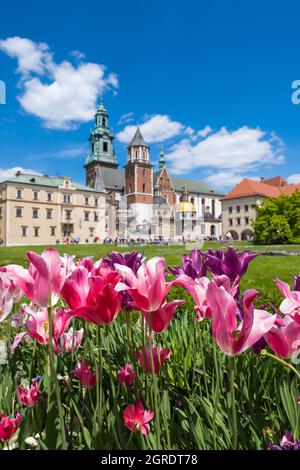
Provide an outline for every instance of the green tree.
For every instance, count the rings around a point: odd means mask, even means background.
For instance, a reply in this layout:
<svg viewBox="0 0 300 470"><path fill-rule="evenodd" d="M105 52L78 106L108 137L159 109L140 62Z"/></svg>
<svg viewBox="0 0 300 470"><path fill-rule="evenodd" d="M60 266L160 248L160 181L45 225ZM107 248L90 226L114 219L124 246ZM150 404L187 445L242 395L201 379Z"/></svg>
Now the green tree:
<svg viewBox="0 0 300 470"><path fill-rule="evenodd" d="M254 230L254 241L258 243L265 243L269 244L274 243L290 243L296 240L300 235L300 193L298 191L290 195L281 195L278 199L270 198L266 198L261 205L256 207L257 217L253 224Z"/></svg>

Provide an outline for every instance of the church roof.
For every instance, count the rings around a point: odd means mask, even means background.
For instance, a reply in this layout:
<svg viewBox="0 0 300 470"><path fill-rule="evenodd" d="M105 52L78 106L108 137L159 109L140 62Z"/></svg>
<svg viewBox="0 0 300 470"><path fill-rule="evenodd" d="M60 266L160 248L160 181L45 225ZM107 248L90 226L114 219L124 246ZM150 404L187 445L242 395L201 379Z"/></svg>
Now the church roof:
<svg viewBox="0 0 300 470"><path fill-rule="evenodd" d="M134 146L142 146L150 148L149 147L149 146L145 141L142 135L139 127L137 127L135 134L130 144L129 143L129 147Z"/></svg>
<svg viewBox="0 0 300 470"><path fill-rule="evenodd" d="M222 196L223 194L219 192L214 190L201 180L181 179L171 177L173 185L175 191L182 192L184 187L189 193L209 194L212 195Z"/></svg>
<svg viewBox="0 0 300 470"><path fill-rule="evenodd" d="M110 190L124 190L125 171L106 167L101 167L102 178L104 185L105 189Z"/></svg>

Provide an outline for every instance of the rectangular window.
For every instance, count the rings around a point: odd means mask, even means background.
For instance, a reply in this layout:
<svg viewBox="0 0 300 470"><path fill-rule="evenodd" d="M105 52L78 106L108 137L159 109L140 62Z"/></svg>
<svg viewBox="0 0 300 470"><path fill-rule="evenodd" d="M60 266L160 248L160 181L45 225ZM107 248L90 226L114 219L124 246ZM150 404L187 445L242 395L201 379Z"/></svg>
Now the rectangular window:
<svg viewBox="0 0 300 470"><path fill-rule="evenodd" d="M236 206L236 210L239 214L240 210L240 206Z"/></svg>
<svg viewBox="0 0 300 470"><path fill-rule="evenodd" d="M241 219L239 218L235 219L237 220L237 225L240 225L241 223Z"/></svg>
<svg viewBox="0 0 300 470"><path fill-rule="evenodd" d="M247 217L245 217L245 224L248 225L249 223L249 218Z"/></svg>
<svg viewBox="0 0 300 470"><path fill-rule="evenodd" d="M32 217L36 219L38 218L38 209L35 209L35 207L32 211Z"/></svg>
<svg viewBox="0 0 300 470"><path fill-rule="evenodd" d="M108 151L108 143L107 142L103 142L103 151L106 152Z"/></svg>
<svg viewBox="0 0 300 470"><path fill-rule="evenodd" d="M246 204L244 207L244 209L247 213L249 209L249 208L250 207Z"/></svg>
<svg viewBox="0 0 300 470"><path fill-rule="evenodd" d="M18 199L22 199L22 189L17 189L16 192L16 198Z"/></svg>
<svg viewBox="0 0 300 470"><path fill-rule="evenodd" d="M91 236L95 235L94 234L94 228L93 227L89 227L90 235Z"/></svg>
<svg viewBox="0 0 300 470"><path fill-rule="evenodd" d="M231 215L232 211L232 207L227 208L229 209L229 212Z"/></svg>
<svg viewBox="0 0 300 470"><path fill-rule="evenodd" d="M85 205L89 205L89 197L85 197Z"/></svg>
<svg viewBox="0 0 300 470"><path fill-rule="evenodd" d="M89 212L84 212L84 219L85 221L89 221Z"/></svg>
<svg viewBox="0 0 300 470"><path fill-rule="evenodd" d="M2 208L0 206L0 219L2 219Z"/></svg>
<svg viewBox="0 0 300 470"><path fill-rule="evenodd" d="M16 217L22 217L22 208L17 207L16 210Z"/></svg>
<svg viewBox="0 0 300 470"><path fill-rule="evenodd" d="M33 200L38 200L38 191L33 191Z"/></svg>
<svg viewBox="0 0 300 470"><path fill-rule="evenodd" d="M52 209L46 209L46 215L47 219L52 219Z"/></svg>
<svg viewBox="0 0 300 470"><path fill-rule="evenodd" d="M21 229L21 236L26 237L27 235L27 228L26 226L22 226Z"/></svg>
<svg viewBox="0 0 300 470"><path fill-rule="evenodd" d="M72 216L72 211L68 210L66 210L65 213L66 220L71 220Z"/></svg>
<svg viewBox="0 0 300 470"><path fill-rule="evenodd" d="M143 187L142 192L145 193L145 183L143 183Z"/></svg>
<svg viewBox="0 0 300 470"><path fill-rule="evenodd" d="M34 237L39 237L39 229L41 228L37 227L34 227Z"/></svg>
<svg viewBox="0 0 300 470"><path fill-rule="evenodd" d="M54 226L50 227L50 232L51 236L55 236L56 234L56 228L57 227Z"/></svg>
<svg viewBox="0 0 300 470"><path fill-rule="evenodd" d="M99 220L97 212L94 212L94 221L96 222L100 221Z"/></svg>
<svg viewBox="0 0 300 470"><path fill-rule="evenodd" d="M47 194L47 201L50 202L52 201L52 194L53 193L49 192Z"/></svg>
<svg viewBox="0 0 300 470"><path fill-rule="evenodd" d="M231 219L229 219L229 226L232 226L233 224L233 220Z"/></svg>
<svg viewBox="0 0 300 470"><path fill-rule="evenodd" d="M95 198L95 206L98 206L98 200L99 199Z"/></svg>

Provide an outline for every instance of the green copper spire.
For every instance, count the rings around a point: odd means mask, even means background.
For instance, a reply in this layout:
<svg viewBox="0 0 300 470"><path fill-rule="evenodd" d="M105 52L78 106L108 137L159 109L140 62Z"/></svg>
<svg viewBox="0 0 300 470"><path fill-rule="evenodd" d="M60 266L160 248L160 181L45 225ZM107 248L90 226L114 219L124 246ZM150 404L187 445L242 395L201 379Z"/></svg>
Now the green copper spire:
<svg viewBox="0 0 300 470"><path fill-rule="evenodd" d="M104 105L102 97L101 100L100 105L95 115L95 127L91 132L89 137L90 145L90 149L87 155L86 160L86 165L90 163L95 161L99 163L113 168L117 168L118 164L114 147L113 142L115 137L113 131L109 127L109 116Z"/></svg>
<svg viewBox="0 0 300 470"><path fill-rule="evenodd" d="M160 153L159 166L159 170L163 170L162 169L166 164L166 160L164 156L163 146L161 146L160 149Z"/></svg>

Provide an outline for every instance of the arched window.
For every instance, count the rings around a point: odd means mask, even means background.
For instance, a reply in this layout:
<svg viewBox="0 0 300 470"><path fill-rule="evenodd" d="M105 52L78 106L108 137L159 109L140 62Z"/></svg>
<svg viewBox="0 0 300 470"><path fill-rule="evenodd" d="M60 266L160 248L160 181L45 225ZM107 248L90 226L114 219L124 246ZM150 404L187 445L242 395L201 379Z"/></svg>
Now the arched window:
<svg viewBox="0 0 300 470"><path fill-rule="evenodd" d="M215 236L216 234L216 229L215 225L211 225L210 230L210 232L211 236Z"/></svg>
<svg viewBox="0 0 300 470"><path fill-rule="evenodd" d="M105 127L106 126L106 122L105 118L102 118L102 126Z"/></svg>
<svg viewBox="0 0 300 470"><path fill-rule="evenodd" d="M212 202L212 214L214 218L215 216L215 199L213 199Z"/></svg>
<svg viewBox="0 0 300 470"><path fill-rule="evenodd" d="M145 193L145 183L143 183L143 193Z"/></svg>
<svg viewBox="0 0 300 470"><path fill-rule="evenodd" d="M135 157L137 160L138 156L138 151L136 149L135 153Z"/></svg>

